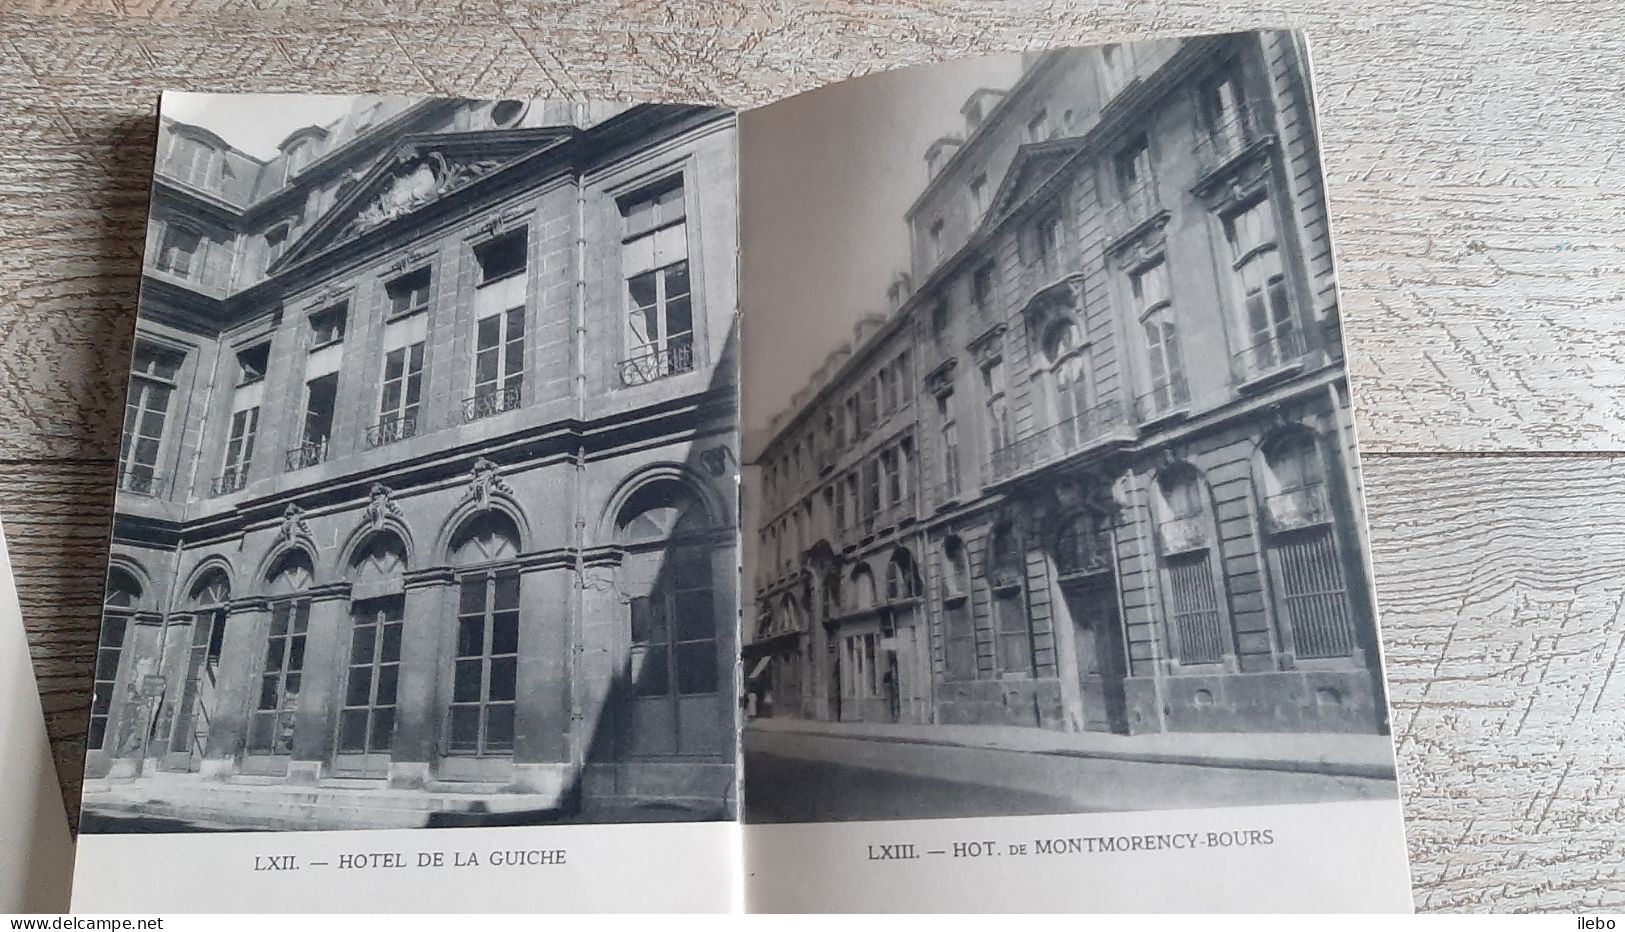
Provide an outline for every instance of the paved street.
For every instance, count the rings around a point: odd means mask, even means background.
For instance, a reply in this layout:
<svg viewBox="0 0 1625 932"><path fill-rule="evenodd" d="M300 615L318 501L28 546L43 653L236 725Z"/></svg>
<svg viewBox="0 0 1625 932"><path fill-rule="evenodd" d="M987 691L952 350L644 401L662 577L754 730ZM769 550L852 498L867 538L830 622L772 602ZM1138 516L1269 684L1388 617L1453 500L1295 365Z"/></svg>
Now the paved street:
<svg viewBox="0 0 1625 932"><path fill-rule="evenodd" d="M1083 811L1066 798L908 774L899 774L836 763L799 760L762 753L746 754L744 791L749 822L859 821L983 816L992 813L1012 815Z"/></svg>
<svg viewBox="0 0 1625 932"><path fill-rule="evenodd" d="M790 733L747 728L744 736L746 821L778 822L936 818L1209 807L1394 797L1398 789L1392 779L1309 772L1293 772L1247 765L1227 766L1130 760L982 747L967 747L820 734Z"/></svg>

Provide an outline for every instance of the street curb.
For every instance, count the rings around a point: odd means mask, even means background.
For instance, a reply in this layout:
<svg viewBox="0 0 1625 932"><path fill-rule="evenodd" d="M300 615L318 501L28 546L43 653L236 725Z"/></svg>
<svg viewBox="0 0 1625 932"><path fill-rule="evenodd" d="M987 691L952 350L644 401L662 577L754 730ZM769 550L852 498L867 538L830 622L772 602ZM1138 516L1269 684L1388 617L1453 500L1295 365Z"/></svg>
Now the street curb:
<svg viewBox="0 0 1625 932"><path fill-rule="evenodd" d="M819 730L782 728L754 729L747 727L741 731L767 735L780 734L821 737L839 740L961 748L971 750L988 750L1079 759L1096 759L1143 763L1163 763L1226 769L1275 771L1380 780L1398 780L1395 767L1355 762L1325 762L1285 759L1218 758L1208 756L1150 752L1090 751L1067 749L1027 749L971 744L925 737L903 736L896 737L864 734L841 735Z"/></svg>

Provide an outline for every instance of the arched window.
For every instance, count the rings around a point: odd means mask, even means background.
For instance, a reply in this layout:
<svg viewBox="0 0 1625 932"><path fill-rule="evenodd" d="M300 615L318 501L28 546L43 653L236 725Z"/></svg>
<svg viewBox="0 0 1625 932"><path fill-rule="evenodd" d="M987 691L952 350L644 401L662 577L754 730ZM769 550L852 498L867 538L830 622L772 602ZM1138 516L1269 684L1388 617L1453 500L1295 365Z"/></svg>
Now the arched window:
<svg viewBox="0 0 1625 932"><path fill-rule="evenodd" d="M842 609L840 576L832 572L825 578L821 589L822 599L821 610L822 620L827 622L839 616Z"/></svg>
<svg viewBox="0 0 1625 932"><path fill-rule="evenodd" d="M259 691L251 719L248 751L252 754L291 754L309 621L310 601L303 593L314 579L314 565L310 555L300 548L292 548L279 557L268 575L269 590L276 597L271 604L271 614Z"/></svg>
<svg viewBox="0 0 1625 932"><path fill-rule="evenodd" d="M398 677L405 606L403 593L398 592L355 600L351 606L351 632L348 663L340 715L335 770L375 773L387 767L386 755L391 750L397 703ZM405 544L393 530L380 530L365 538L350 557L350 576L356 593L384 591L407 567ZM346 755L381 755L375 759L354 759Z"/></svg>
<svg viewBox="0 0 1625 932"><path fill-rule="evenodd" d="M1345 569L1335 530L1335 517L1331 506L1325 466L1315 435L1306 430L1288 433L1264 447L1263 508L1272 568L1296 658L1342 657L1354 653L1356 646Z"/></svg>
<svg viewBox="0 0 1625 932"><path fill-rule="evenodd" d="M887 567L886 592L888 602L896 602L916 598L919 594L919 583L914 561L908 550L900 548L893 553Z"/></svg>
<svg viewBox="0 0 1625 932"><path fill-rule="evenodd" d="M631 494L616 515L617 534L623 544L638 545L620 567L620 586L627 603L627 675L632 695L631 752L654 755L720 753L719 734L702 726L705 716L722 714L722 628L726 607L718 604L712 544L702 534L709 524L707 511L697 491L680 478L652 478ZM794 621L800 608L787 598L780 604L780 624Z"/></svg>
<svg viewBox="0 0 1625 932"><path fill-rule="evenodd" d="M459 594L453 664L453 690L447 722L446 750L453 756L506 756L513 748L521 602L519 570L511 562L520 550L520 532L514 519L502 511L490 508L465 520L451 539L451 562L458 567Z"/></svg>
<svg viewBox="0 0 1625 932"><path fill-rule="evenodd" d="M132 573L120 567L109 568L104 591L104 610L93 678L93 698L87 740L87 749L99 750L104 746L127 628L134 608L142 601L144 589Z"/></svg>
<svg viewBox="0 0 1625 932"><path fill-rule="evenodd" d="M1061 321L1051 327L1045 339L1044 352L1050 366L1050 374L1055 407L1055 420L1057 424L1070 424L1076 428L1084 427L1084 422L1077 420L1087 413L1093 404L1088 344L1080 343L1077 326L1069 321Z"/></svg>
<svg viewBox="0 0 1625 932"><path fill-rule="evenodd" d="M179 706L170 734L170 751L190 752L195 760L202 758L213 714L218 670L225 634L230 588L229 580L222 569L211 569L198 578L188 595L188 606L193 614L192 634Z"/></svg>
<svg viewBox="0 0 1625 932"><path fill-rule="evenodd" d="M1110 517L1098 509L1086 508L1075 512L1064 521L1057 532L1055 554L1057 572L1063 577L1095 574L1109 571L1112 567L1112 535Z"/></svg>
<svg viewBox="0 0 1625 932"><path fill-rule="evenodd" d="M1154 484L1154 510L1157 516L1159 542L1172 614L1172 651L1181 664L1219 663L1227 655L1224 613L1214 572L1200 477L1187 463L1162 471Z"/></svg>

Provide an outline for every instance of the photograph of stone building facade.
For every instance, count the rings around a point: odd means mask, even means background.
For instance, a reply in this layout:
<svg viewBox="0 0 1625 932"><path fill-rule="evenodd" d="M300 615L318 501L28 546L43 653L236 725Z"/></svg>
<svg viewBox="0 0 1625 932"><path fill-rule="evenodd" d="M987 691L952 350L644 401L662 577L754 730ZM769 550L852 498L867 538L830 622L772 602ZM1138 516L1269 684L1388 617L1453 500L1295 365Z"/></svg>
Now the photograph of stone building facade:
<svg viewBox="0 0 1625 932"><path fill-rule="evenodd" d="M97 832L398 827L496 822L731 819L735 802L737 621L736 128L731 112L688 106L184 95L165 97L120 462L110 570L89 727L83 829ZM231 141L257 124L295 124L317 112L261 158Z"/></svg>
<svg viewBox="0 0 1625 932"><path fill-rule="evenodd" d="M752 717L745 736L747 818L762 822L1150 808L1393 795L1393 768L1332 259L1304 47L1293 33L1263 32L1026 54L1010 87L978 89L962 102L962 120L923 147L927 181L907 213L911 267L893 281L884 313L867 314L748 452L760 492L745 665ZM747 292L746 341L765 329ZM853 234L891 222L893 218L853 218Z"/></svg>

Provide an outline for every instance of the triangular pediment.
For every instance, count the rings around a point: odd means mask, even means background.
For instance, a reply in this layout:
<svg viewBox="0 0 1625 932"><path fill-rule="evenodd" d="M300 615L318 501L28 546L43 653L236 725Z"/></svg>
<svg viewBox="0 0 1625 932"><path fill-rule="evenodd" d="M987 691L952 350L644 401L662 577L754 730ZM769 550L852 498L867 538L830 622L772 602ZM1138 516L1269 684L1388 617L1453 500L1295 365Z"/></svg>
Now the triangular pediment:
<svg viewBox="0 0 1625 932"><path fill-rule="evenodd" d="M571 138L576 131L568 126L514 130L421 134L403 137L398 144L351 185L351 189L267 270L271 274L389 225L451 195L481 179Z"/></svg>
<svg viewBox="0 0 1625 932"><path fill-rule="evenodd" d="M987 215L989 219L1001 217L1011 212L1054 175L1082 146L1081 140L1072 138L1024 144L1019 148L998 188Z"/></svg>

